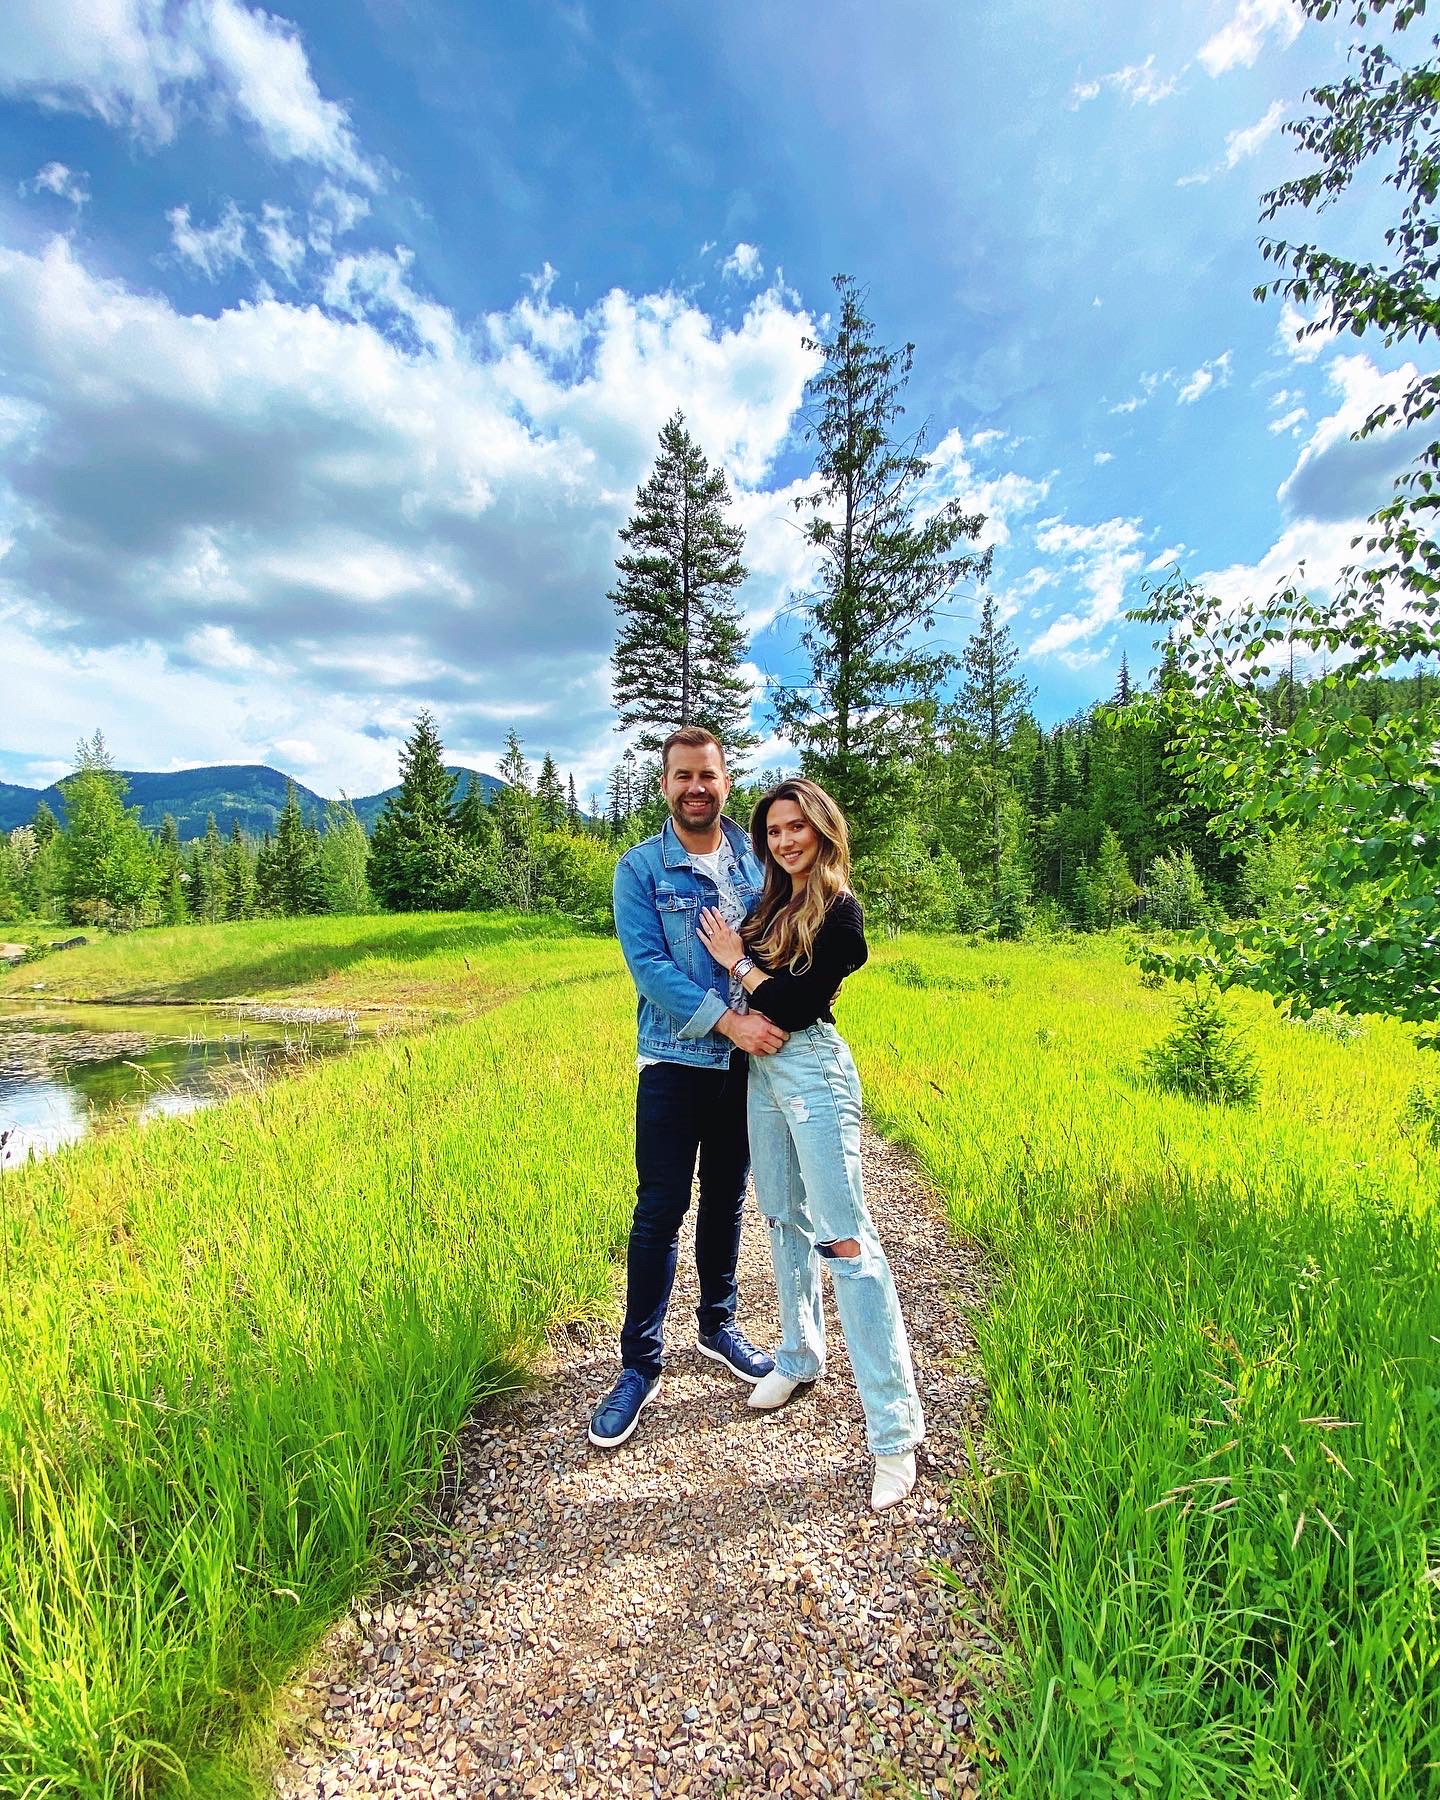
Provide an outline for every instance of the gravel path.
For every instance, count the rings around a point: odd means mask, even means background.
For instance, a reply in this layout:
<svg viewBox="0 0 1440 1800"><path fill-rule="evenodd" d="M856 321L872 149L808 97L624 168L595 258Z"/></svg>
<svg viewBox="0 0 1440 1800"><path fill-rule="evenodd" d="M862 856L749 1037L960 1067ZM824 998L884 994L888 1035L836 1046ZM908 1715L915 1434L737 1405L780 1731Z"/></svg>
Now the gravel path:
<svg viewBox="0 0 1440 1800"><path fill-rule="evenodd" d="M973 1251L951 1242L934 1199L899 1151L866 1132L867 1197L896 1273L929 1427L915 1495L883 1517L868 1512L870 1461L842 1339L827 1303L833 1345L826 1380L771 1416L745 1407L746 1389L693 1348L694 1271L687 1251L670 1316L669 1361L660 1392L628 1445L605 1453L584 1442L586 1412L615 1375L614 1329L565 1337L538 1387L485 1409L461 1439L462 1479L446 1535L417 1545L412 1587L354 1608L287 1699L291 1717L276 1791L287 1800L337 1795L530 1796L966 1795L978 1791L958 1654L981 1628L957 1616L987 1617L980 1552L948 1488L982 1419L983 1394L964 1311L983 1302L983 1277ZM764 1227L749 1209L741 1265L741 1322L757 1342L773 1342L776 1328ZM942 1561L958 1594L935 1576Z"/></svg>

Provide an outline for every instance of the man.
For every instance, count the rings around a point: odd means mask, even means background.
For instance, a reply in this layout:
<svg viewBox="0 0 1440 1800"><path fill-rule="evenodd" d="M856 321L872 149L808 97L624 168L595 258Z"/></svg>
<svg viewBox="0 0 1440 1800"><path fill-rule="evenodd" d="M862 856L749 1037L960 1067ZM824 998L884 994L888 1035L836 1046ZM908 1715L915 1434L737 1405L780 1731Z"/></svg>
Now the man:
<svg viewBox="0 0 1440 1800"><path fill-rule="evenodd" d="M749 1343L734 1324L741 1215L749 1166L746 1108L748 1054L774 1054L787 1035L747 1008L743 989L709 955L696 936L700 910L712 906L737 925L757 901L764 877L744 832L722 812L730 787L722 745L702 727L685 727L663 744L661 788L671 813L661 832L625 853L614 879L614 910L621 949L638 991L639 1068L636 1111L637 1200L628 1246L626 1315L621 1337L622 1374L590 1418L589 1441L608 1448L626 1442L659 1386L664 1342L664 1320L674 1280L680 1224L688 1208L698 1156L699 1198L696 1226L699 1350L750 1384L772 1371L774 1361Z"/></svg>

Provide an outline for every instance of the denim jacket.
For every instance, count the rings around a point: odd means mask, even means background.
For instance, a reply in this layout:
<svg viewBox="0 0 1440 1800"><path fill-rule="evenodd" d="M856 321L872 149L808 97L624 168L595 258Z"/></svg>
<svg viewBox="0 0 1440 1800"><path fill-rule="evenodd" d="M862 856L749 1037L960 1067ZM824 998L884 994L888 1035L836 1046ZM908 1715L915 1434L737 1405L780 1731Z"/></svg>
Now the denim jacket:
<svg viewBox="0 0 1440 1800"><path fill-rule="evenodd" d="M727 1068L732 1045L712 1029L729 1007L729 977L699 941L697 927L700 908L717 904L716 884L695 868L668 818L659 834L633 847L619 861L613 882L614 913L621 950L638 991L638 1043L640 1055L700 1067ZM764 875L743 830L726 816L720 826L736 861L735 887L748 912L759 897Z"/></svg>

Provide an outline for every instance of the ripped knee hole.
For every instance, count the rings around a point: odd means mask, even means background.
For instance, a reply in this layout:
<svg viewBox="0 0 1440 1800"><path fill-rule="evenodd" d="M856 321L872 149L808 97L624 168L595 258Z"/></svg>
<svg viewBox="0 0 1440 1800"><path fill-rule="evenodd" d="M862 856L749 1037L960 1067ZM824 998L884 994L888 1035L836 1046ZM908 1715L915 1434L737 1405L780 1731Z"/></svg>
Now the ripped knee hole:
<svg viewBox="0 0 1440 1800"><path fill-rule="evenodd" d="M817 1253L828 1258L854 1258L860 1256L860 1246L858 1240L850 1238L817 1244Z"/></svg>

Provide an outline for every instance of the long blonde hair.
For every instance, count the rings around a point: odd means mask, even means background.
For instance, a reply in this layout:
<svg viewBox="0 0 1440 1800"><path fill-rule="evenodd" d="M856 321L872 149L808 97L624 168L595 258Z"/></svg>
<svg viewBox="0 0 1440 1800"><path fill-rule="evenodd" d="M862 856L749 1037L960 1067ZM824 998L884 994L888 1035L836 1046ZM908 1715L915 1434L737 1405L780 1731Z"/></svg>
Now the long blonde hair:
<svg viewBox="0 0 1440 1800"><path fill-rule="evenodd" d="M764 871L764 884L758 905L742 929L743 940L770 969L785 967L798 974L809 966L813 943L833 899L850 891L850 856L848 827L839 806L818 784L802 776L783 780L758 800L751 819L752 845ZM769 810L777 800L789 800L797 805L819 839L819 850L803 890L796 897L791 878L770 849L767 830Z"/></svg>

